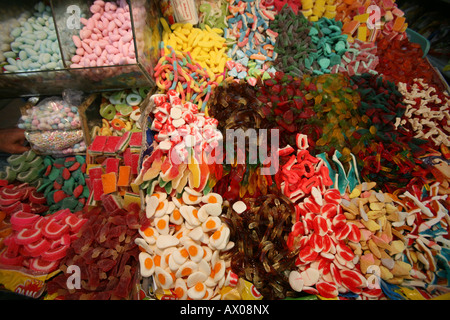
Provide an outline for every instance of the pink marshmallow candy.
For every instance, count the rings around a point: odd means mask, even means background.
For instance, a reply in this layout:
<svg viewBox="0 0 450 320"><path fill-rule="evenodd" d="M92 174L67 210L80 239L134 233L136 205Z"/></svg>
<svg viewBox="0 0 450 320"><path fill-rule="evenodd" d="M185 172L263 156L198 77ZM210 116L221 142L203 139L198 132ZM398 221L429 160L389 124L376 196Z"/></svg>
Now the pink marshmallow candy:
<svg viewBox="0 0 450 320"><path fill-rule="evenodd" d="M76 54L71 59L72 63L70 68L76 68L130 64L136 63L132 29L128 4L123 0L118 0L115 2L105 2L100 0L96 0L90 7L90 11L92 15L89 19L81 18L80 21L84 26L80 31L79 36L73 35L72 39L77 49Z"/></svg>

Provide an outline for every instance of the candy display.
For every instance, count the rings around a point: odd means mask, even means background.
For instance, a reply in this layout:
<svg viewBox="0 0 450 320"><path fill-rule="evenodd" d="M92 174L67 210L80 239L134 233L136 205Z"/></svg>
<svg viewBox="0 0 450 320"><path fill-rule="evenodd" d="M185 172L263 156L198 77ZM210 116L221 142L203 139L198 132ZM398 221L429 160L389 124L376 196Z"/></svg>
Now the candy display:
<svg viewBox="0 0 450 320"><path fill-rule="evenodd" d="M0 263L9 266L24 266L34 271L48 273L58 269L60 260L65 256L71 242L77 237L77 233L86 220L71 213L67 208L56 212L54 216L42 217L36 214L18 211L11 215L10 220L13 231L5 240L7 246L0 257Z"/></svg>
<svg viewBox="0 0 450 320"><path fill-rule="evenodd" d="M153 17L158 26L157 63L152 67L152 87L123 86L94 93L86 108L56 97L30 99L17 125L23 131L32 149L20 154L7 155L5 168L0 173L0 286L32 298L57 300L447 300L450 283L450 198L450 98L447 84L427 59L427 49L414 41L405 15L394 0L274 0L220 1L198 0L194 1L163 1L159 4L163 17ZM134 64L138 61L135 49L148 40L134 37L133 28L142 12L127 1L97 1L90 2L71 41L76 48L71 57L71 69ZM52 11L39 2L35 14L24 14L20 22L10 28L11 52L4 52L6 73L33 59L27 46L36 46L40 26L51 40ZM47 68L45 55L40 51L37 69ZM30 281L37 284L28 290Z"/></svg>
<svg viewBox="0 0 450 320"><path fill-rule="evenodd" d="M133 298L133 285L136 274L136 264L138 252L138 248L134 241L138 234L136 229L139 225L139 210L133 210L127 211L117 207L110 207L106 210L97 207L83 213L83 217L87 220L79 230L80 237L74 240L61 262L60 267L64 272L70 266L77 265L81 270L80 289L69 290L66 285L68 276L62 272L48 283L48 294L55 295L58 299L73 300L86 299L101 300Z"/></svg>

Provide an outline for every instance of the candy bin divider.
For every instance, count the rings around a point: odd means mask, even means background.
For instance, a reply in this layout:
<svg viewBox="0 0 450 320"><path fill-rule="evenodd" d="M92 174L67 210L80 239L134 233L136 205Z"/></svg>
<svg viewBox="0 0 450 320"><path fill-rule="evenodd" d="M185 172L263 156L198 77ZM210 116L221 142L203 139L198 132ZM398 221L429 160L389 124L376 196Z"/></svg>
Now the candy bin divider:
<svg viewBox="0 0 450 320"><path fill-rule="evenodd" d="M133 41L135 48L136 59L142 71L149 79L153 86L157 86L154 78L154 69L160 57L159 54L159 45L162 38L161 26L158 19L163 16L160 9L159 1L155 0L130 0L130 17L133 33L134 34ZM134 9L139 8L141 9L145 7L145 12L149 12L155 14L157 11L157 16L156 18L147 14L146 19L144 19L139 15L139 11ZM137 37L142 37L143 37L142 41L137 41Z"/></svg>
<svg viewBox="0 0 450 320"><path fill-rule="evenodd" d="M86 146L89 146L92 142L92 137L91 137L86 114L86 109L94 103L97 98L98 98L99 94L94 93L94 94L89 95L86 99L78 108L79 113L83 132L84 139Z"/></svg>
<svg viewBox="0 0 450 320"><path fill-rule="evenodd" d="M156 88L155 88L149 92L144 100L140 106L141 112L141 116L139 120L140 126L142 129L142 144L139 158L138 167L138 172L140 171L142 164L143 159L145 155L149 155L153 151L153 147L147 143L147 133L150 129L148 119L149 116L152 112L155 106L154 101L154 96L159 94L155 94ZM139 192L141 200L141 209L145 211L145 194L143 190L139 187Z"/></svg>

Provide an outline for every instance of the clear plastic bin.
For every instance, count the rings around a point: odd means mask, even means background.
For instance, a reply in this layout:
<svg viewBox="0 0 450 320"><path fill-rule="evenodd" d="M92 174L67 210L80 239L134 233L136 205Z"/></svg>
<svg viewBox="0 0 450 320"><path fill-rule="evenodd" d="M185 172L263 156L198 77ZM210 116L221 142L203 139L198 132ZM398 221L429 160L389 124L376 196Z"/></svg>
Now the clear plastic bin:
<svg viewBox="0 0 450 320"><path fill-rule="evenodd" d="M20 97L43 95L59 95L66 87L87 92L94 92L142 87L154 87L153 70L159 57L158 45L161 40L161 33L159 19L161 17L158 0L130 0L126 1L129 6L132 36L132 44L135 54L135 63L123 62L114 65L71 68L71 61L76 49L72 36L80 34L80 30L85 26L80 22L81 18L89 18L93 15L89 10L94 1L81 1L54 0L42 2L50 6L55 28L61 62L57 68L46 70L34 70L7 72L0 73L0 98ZM19 19L21 14L27 10L33 12L37 3L43 1L31 0L20 1L16 4L9 1L0 0L0 25L7 25L15 19ZM1 43L10 43L11 39L6 38ZM36 51L39 56L44 53ZM15 58L20 60L19 55Z"/></svg>

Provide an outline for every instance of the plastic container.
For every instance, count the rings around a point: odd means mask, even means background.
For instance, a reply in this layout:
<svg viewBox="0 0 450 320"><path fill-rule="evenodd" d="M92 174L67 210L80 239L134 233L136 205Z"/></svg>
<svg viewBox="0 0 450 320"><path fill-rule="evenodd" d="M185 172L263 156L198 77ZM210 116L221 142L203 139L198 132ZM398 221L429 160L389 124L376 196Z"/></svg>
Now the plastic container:
<svg viewBox="0 0 450 320"><path fill-rule="evenodd" d="M419 44L421 47L423 52L423 56L424 58L427 54L430 48L430 42L424 37L420 34L413 30L409 28L407 28L406 32L408 37L410 41Z"/></svg>
<svg viewBox="0 0 450 320"><path fill-rule="evenodd" d="M158 0L129 0L131 27L133 38L132 43L135 52L136 62L126 64L96 67L70 68L71 60L75 46L71 36L78 34L84 25L80 21L80 17L89 18L93 14L88 10L94 1L73 0L69 2L65 0L42 1L51 7L51 12L55 26L62 63L55 70L38 70L7 73L0 71L0 98L59 95L64 89L69 87L75 90L79 90L87 93L145 87L151 88L155 86L153 78L153 71L159 57L158 45L161 40L159 21L161 17ZM1 8L7 9L0 9L0 25L7 25L9 21L17 20L24 10L32 10L39 0L26 0L15 2L0 0ZM36 53L41 56L41 51Z"/></svg>

